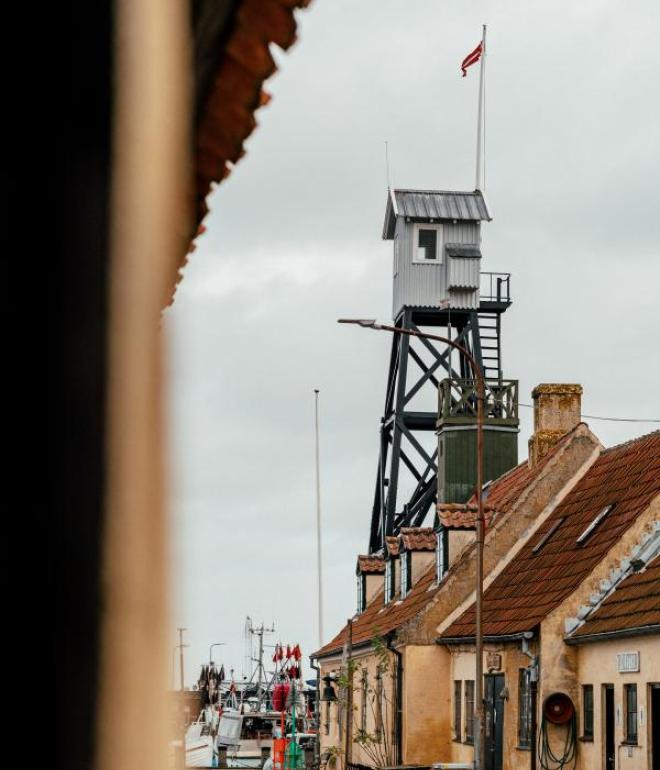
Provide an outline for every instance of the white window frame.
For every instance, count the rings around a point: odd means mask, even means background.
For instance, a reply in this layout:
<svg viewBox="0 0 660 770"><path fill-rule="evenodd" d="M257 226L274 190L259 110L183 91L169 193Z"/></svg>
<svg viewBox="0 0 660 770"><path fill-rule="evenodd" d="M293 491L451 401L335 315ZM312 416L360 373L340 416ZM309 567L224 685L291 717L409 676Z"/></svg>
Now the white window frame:
<svg viewBox="0 0 660 770"><path fill-rule="evenodd" d="M412 246L413 262L417 264L442 264L443 245L442 230L442 225L429 223L415 223L413 227L413 242ZM422 258L418 256L418 237L420 229L425 230L437 230L436 243L436 254L435 259L431 260Z"/></svg>
<svg viewBox="0 0 660 770"><path fill-rule="evenodd" d="M400 556L401 569L400 570L400 594L402 600L407 596L408 590L408 574L410 566L410 556L409 552L405 551Z"/></svg>
<svg viewBox="0 0 660 770"><path fill-rule="evenodd" d="M392 600L392 577L393 563L391 559L388 559L385 564L385 572L384 603L387 604Z"/></svg>
<svg viewBox="0 0 660 770"><path fill-rule="evenodd" d="M438 530L436 533L436 582L440 583L444 576L447 570L446 561L446 556L444 546L444 535L443 530Z"/></svg>
<svg viewBox="0 0 660 770"><path fill-rule="evenodd" d="M364 582L365 582L363 574L359 573L357 576L357 611L359 615L364 611L366 602L365 603L364 588Z"/></svg>

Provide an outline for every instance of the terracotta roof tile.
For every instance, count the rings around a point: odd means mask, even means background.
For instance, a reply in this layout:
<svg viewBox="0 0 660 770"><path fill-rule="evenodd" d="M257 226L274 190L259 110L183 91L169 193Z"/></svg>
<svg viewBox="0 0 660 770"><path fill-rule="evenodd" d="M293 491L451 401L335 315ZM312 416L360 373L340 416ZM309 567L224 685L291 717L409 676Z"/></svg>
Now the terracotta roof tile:
<svg viewBox="0 0 660 770"><path fill-rule="evenodd" d="M381 556L373 555L358 555L357 566L357 572L364 574L381 574L385 572L385 564L384 560Z"/></svg>
<svg viewBox="0 0 660 770"><path fill-rule="evenodd" d="M660 491L660 432L654 432L638 439L604 451L574 488L543 524L537 533L494 581L484 594L484 635L510 634L531 630L575 590ZM444 632L444 638L474 636L475 609L473 605ZM582 544L577 543L577 539L601 511L612 502L615 506ZM561 522L551 536L535 554L534 548L557 522ZM492 494L498 491L495 483Z"/></svg>
<svg viewBox="0 0 660 770"><path fill-rule="evenodd" d="M387 555L394 557L398 556L399 552L399 539L395 536L388 536L384 539L386 540L386 545Z"/></svg>
<svg viewBox="0 0 660 770"><path fill-rule="evenodd" d="M396 629L413 618L423 609L436 592L429 590L435 582L435 565L430 565L429 569L421 576L404 600L400 601L396 597L388 604L384 605L383 589L379 591L361 614L354 618L352 625L352 642L354 646L367 642L378 636L383 636ZM316 657L340 651L346 638L346 626L334 638L318 651L312 654Z"/></svg>
<svg viewBox="0 0 660 770"><path fill-rule="evenodd" d="M460 530L474 530L476 527L476 513L469 511L451 511L442 508L442 504L438 504L437 511L440 523L447 529ZM487 527L490 523L494 514L488 511L484 511L484 519Z"/></svg>
<svg viewBox="0 0 660 770"><path fill-rule="evenodd" d="M405 550L412 551L435 551L437 541L435 531L432 527L402 527L400 530L400 544Z"/></svg>
<svg viewBox="0 0 660 770"><path fill-rule="evenodd" d="M244 143L258 124L253 113L270 101L270 95L263 90L263 83L278 69L270 50L273 44L286 51L295 41L297 26L294 10L309 5L310 0L240 0L234 4L233 17L225 24L226 39L217 41L218 50L205 51L205 56L217 56L218 61L213 71L197 119L195 142L194 187L192 192L195 198L193 238L198 237L203 231L201 224L208 211L207 199L214 185L224 180L229 174L232 168L245 154ZM188 257L184 255L178 268L184 268ZM195 248L194 241L188 251L189 255ZM175 283L182 277L178 273Z"/></svg>
<svg viewBox="0 0 660 770"><path fill-rule="evenodd" d="M630 574L615 589L570 637L577 638L584 636L660 625L660 557L657 557L644 571Z"/></svg>

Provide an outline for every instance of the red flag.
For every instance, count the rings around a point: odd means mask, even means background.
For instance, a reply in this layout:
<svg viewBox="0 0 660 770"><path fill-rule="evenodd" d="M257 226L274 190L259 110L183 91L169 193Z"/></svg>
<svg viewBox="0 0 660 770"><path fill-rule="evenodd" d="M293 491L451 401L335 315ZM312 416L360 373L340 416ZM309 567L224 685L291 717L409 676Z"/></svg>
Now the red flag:
<svg viewBox="0 0 660 770"><path fill-rule="evenodd" d="M296 661L300 661L302 657L302 653L299 644L296 644L292 652L293 656Z"/></svg>
<svg viewBox="0 0 660 770"><path fill-rule="evenodd" d="M462 63L461 68L464 78L467 74L466 69L480 60L482 54L483 48L483 41L481 41L475 49L467 56L465 58Z"/></svg>
<svg viewBox="0 0 660 770"><path fill-rule="evenodd" d="M291 645L287 645L286 652L286 659L289 660L292 656L292 652L290 646Z"/></svg>

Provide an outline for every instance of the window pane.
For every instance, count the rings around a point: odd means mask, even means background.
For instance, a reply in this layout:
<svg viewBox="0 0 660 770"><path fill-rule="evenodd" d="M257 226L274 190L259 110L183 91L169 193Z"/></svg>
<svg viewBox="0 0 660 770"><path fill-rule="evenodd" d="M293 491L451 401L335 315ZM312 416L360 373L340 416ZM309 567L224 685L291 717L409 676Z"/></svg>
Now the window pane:
<svg viewBox="0 0 660 770"><path fill-rule="evenodd" d="M637 743L637 689L635 684L625 685L626 722L626 741L632 743Z"/></svg>
<svg viewBox="0 0 660 770"><path fill-rule="evenodd" d="M588 738L593 738L593 685L583 685L583 737Z"/></svg>
<svg viewBox="0 0 660 770"><path fill-rule="evenodd" d="M436 260L437 230L433 229L420 229L418 231L418 259L432 260Z"/></svg>
<svg viewBox="0 0 660 770"><path fill-rule="evenodd" d="M454 685L454 734L455 740L460 741L462 737L461 710L462 682L459 680L455 680Z"/></svg>
<svg viewBox="0 0 660 770"><path fill-rule="evenodd" d="M474 738L473 723L474 725L474 681L470 680L465 682L465 741L471 743L473 742Z"/></svg>

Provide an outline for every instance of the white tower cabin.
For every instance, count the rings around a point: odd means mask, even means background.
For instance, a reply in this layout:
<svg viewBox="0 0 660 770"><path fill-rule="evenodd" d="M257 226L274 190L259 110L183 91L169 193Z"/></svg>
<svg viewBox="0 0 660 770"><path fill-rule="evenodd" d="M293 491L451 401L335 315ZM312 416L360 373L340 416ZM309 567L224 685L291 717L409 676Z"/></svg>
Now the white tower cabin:
<svg viewBox="0 0 660 770"><path fill-rule="evenodd" d="M395 328L419 333L427 330L460 346L475 360L485 379L484 428L484 481L495 478L517 464L517 381L504 379L501 344L501 318L511 303L509 273L481 272L481 222L492 220L481 192L438 191L389 189L382 237L394 244L393 315ZM476 480L476 436L477 386L467 355L440 342L403 334L393 334L384 408L380 430L380 447L368 553L382 553L388 537L397 535L402 527L423 527L428 513L435 513L435 503L465 503L474 491ZM446 555L449 544L444 531L443 545Z"/></svg>
<svg viewBox="0 0 660 770"><path fill-rule="evenodd" d="M480 299L481 235L480 223L491 218L481 192L429 191L398 189L389 191L383 233L383 239L394 241L393 276L393 319L397 318L405 307L434 309L447 306L457 309L479 309Z"/></svg>

